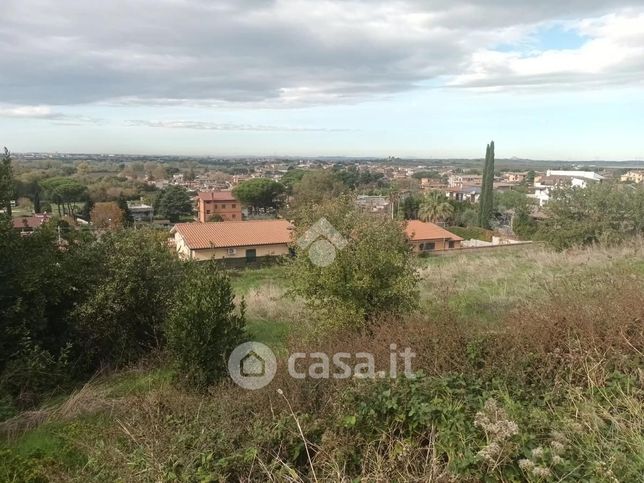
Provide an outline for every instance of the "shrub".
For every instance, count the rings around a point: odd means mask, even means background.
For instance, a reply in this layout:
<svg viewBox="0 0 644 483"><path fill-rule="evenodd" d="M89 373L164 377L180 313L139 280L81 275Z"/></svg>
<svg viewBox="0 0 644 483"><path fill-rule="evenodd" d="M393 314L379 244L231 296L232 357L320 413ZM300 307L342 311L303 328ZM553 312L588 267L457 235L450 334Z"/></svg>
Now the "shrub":
<svg viewBox="0 0 644 483"><path fill-rule="evenodd" d="M181 380L191 386L202 389L214 383L226 373L227 358L231 350L243 340L245 323L245 309L243 300L238 312L234 302L234 295L228 276L214 262L189 265L183 284L178 288L174 306L167 321L166 330L169 348L173 356Z"/></svg>

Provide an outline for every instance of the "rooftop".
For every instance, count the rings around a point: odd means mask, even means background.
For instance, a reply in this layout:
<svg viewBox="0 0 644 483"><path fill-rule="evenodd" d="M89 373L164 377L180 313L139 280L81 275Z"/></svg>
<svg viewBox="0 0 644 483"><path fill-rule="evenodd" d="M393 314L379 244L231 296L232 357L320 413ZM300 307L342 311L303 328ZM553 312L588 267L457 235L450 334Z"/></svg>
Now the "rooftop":
<svg viewBox="0 0 644 483"><path fill-rule="evenodd" d="M233 191L210 191L208 192L199 192L198 198L203 201L237 201L232 192Z"/></svg>
<svg viewBox="0 0 644 483"><path fill-rule="evenodd" d="M181 223L174 226L171 233L179 233L190 249L206 249L214 247L234 247L254 245L266 245L290 243L293 226L287 220L255 220L251 221L234 221L199 223Z"/></svg>
<svg viewBox="0 0 644 483"><path fill-rule="evenodd" d="M417 220L409 220L405 227L405 232L408 238L413 241L440 239L448 239L456 241L462 241L462 238L431 222L424 222Z"/></svg>

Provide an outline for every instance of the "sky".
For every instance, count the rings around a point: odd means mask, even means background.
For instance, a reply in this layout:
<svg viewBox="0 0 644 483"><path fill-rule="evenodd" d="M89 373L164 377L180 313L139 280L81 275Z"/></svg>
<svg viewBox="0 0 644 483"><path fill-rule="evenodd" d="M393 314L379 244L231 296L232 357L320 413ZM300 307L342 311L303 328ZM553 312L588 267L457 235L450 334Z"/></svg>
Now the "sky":
<svg viewBox="0 0 644 483"><path fill-rule="evenodd" d="M497 157L566 160L644 160L644 0L233 0L0 0L0 143L17 152L61 152L198 155L320 156L325 155L443 158L480 158L488 141L495 139Z"/></svg>

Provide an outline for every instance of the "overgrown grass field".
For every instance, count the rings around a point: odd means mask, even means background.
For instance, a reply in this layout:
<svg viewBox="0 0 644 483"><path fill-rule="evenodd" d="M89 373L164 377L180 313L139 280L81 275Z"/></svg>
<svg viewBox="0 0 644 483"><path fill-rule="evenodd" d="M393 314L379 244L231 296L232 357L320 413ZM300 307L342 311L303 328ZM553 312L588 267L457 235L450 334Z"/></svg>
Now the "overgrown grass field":
<svg viewBox="0 0 644 483"><path fill-rule="evenodd" d="M288 279L280 266L233 273L232 279L238 298L246 303L250 337L270 345L278 354L278 375L270 385L260 391L246 391L225 380L204 396L175 387L162 355L117 374L101 374L71 395L53 400L37 411L23 413L0 424L0 481L611 481L638 481L644 471L644 246L640 241L613 248L590 248L557 253L537 246L421 260L420 309L404 318L384 320L363 334L340 332L319 337L302 302L287 297ZM391 342L415 350L415 379L294 380L285 373L285 357L290 350L372 352L378 361L387 359Z"/></svg>

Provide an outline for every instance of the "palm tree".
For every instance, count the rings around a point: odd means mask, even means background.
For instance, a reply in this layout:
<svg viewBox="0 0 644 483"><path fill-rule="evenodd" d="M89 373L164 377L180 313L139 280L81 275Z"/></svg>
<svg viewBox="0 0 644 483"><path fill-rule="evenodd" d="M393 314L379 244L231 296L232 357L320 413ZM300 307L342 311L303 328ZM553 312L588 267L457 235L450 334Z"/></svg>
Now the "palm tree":
<svg viewBox="0 0 644 483"><path fill-rule="evenodd" d="M418 212L418 216L422 221L439 222L439 221L446 222L451 218L454 212L454 207L449 202L446 196L439 192L431 192L421 203Z"/></svg>

